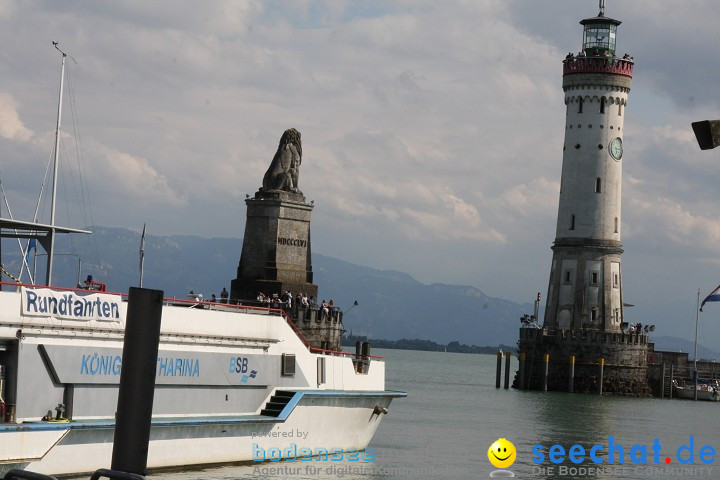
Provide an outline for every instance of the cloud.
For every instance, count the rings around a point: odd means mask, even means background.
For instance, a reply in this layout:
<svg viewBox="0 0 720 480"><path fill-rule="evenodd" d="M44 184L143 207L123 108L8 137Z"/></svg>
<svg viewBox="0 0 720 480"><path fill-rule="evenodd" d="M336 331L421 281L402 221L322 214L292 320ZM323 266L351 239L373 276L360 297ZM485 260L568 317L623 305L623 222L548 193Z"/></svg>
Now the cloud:
<svg viewBox="0 0 720 480"><path fill-rule="evenodd" d="M528 217L545 217L550 215L554 215L557 210L560 185L558 181L552 181L543 177L533 179L529 182L516 185L507 190L500 198L498 203L502 202L513 209L513 213L524 219Z"/></svg>
<svg viewBox="0 0 720 480"><path fill-rule="evenodd" d="M170 186L166 177L151 166L147 159L133 156L127 153L117 151L104 147L99 147L103 169L101 177L93 179L102 182L111 191L118 195L125 197L129 203L148 203L154 206L179 208L187 205L187 197L177 192Z"/></svg>
<svg viewBox="0 0 720 480"><path fill-rule="evenodd" d="M579 48L583 32L579 20L597 14L597 4L565 0L551 3L520 0L457 1L401 0L390 2L323 1L169 2L0 2L0 39L5 47L0 69L5 94L0 98L0 140L9 162L2 164L4 187L33 192L38 181L26 169L47 158L55 119L59 55L46 40L38 41L36 31L61 42L78 62L70 62L63 130L71 135L78 126L96 212L105 224L136 228L146 214L158 234L243 235L244 195L256 192L286 127L302 131L304 156L299 186L314 203L313 242L320 250L358 263L405 270L424 280L475 285L490 294L520 300L546 286L557 212L565 117L561 78L563 57ZM652 271L658 262L647 245L663 250L664 258L688 257L703 265L717 236L716 196L720 177L716 154L699 152L688 124L715 115L720 97L715 90L720 72L713 64L718 1L689 0L680 7L668 0L639 0L608 5L606 14L623 21L618 32L618 48L634 55L637 67L625 122L623 236L629 245L642 245L642 256L629 248L623 262L644 258L623 274L629 279ZM653 286L661 294L674 291L671 284ZM699 269L688 269L675 275L693 277Z"/></svg>
<svg viewBox="0 0 720 480"><path fill-rule="evenodd" d="M34 133L24 125L17 111L17 103L10 94L0 92L0 136L7 139L17 140L25 142L31 139Z"/></svg>

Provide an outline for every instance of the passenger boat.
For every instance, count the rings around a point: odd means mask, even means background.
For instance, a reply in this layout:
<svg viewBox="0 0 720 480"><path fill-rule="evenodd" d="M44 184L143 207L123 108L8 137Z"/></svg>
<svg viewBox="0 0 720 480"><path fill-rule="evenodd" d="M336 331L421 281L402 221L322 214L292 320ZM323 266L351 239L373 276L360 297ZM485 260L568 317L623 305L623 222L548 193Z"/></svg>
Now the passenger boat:
<svg viewBox="0 0 720 480"><path fill-rule="evenodd" d="M364 452L394 398L405 397L405 393L385 390L385 364L381 357L313 348L283 309L194 300L169 299L164 301L157 363L147 367L156 371L156 382L147 466L150 470L188 466L299 458L369 459L370 452ZM35 238L49 253L45 285L0 282L0 475L11 469L24 469L43 474L64 475L84 473L110 467L128 302L125 294L104 292L104 285L89 280L83 288L51 287L54 235L61 233L90 233L55 225L53 212L50 225L0 218L0 236L7 238Z"/></svg>
<svg viewBox="0 0 720 480"><path fill-rule="evenodd" d="M366 448L391 402L405 393L384 390L385 365L382 358L311 349L282 310L204 302L168 300L163 309L148 465L149 469L258 460L344 452L356 455ZM127 303L124 295L24 285L4 284L16 291L0 291L0 368L3 373L0 388L5 422L0 424L0 471L18 468L55 475L89 472L110 466Z"/></svg>

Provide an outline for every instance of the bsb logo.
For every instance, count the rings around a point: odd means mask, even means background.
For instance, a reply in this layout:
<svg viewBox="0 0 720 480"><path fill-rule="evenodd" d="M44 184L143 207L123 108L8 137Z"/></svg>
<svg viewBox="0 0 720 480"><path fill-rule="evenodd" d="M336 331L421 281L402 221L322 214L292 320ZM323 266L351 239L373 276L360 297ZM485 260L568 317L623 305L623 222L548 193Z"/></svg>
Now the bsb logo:
<svg viewBox="0 0 720 480"><path fill-rule="evenodd" d="M251 379L255 379L258 373L256 370L252 370L247 375L249 359L245 357L230 357L229 373L234 374L243 374L241 378L241 383L247 383Z"/></svg>

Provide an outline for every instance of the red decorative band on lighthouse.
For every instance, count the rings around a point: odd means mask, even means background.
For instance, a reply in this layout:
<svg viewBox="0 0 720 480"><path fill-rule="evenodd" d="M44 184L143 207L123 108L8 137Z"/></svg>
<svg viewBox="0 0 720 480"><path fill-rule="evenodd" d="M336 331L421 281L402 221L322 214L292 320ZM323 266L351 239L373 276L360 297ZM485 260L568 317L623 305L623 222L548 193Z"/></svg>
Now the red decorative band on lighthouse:
<svg viewBox="0 0 720 480"><path fill-rule="evenodd" d="M604 57L579 57L566 58L563 62L563 75L582 73L602 73L617 74L632 77L632 74L634 62L629 59L620 59Z"/></svg>

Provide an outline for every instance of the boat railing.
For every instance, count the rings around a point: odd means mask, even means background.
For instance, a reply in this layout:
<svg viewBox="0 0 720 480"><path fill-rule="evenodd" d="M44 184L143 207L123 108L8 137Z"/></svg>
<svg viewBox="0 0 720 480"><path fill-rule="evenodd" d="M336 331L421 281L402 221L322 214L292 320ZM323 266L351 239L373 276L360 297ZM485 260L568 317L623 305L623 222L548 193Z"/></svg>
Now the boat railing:
<svg viewBox="0 0 720 480"><path fill-rule="evenodd" d="M314 353L318 353L327 355L342 356L346 356L351 357L357 359L365 359L384 360L384 357L380 356L368 355L359 354L352 352L330 350L320 349L322 348L311 347L310 351Z"/></svg>
<svg viewBox="0 0 720 480"><path fill-rule="evenodd" d="M206 301L199 301L195 299L181 299L173 297L166 297L163 299L164 305L220 311L243 313L264 314L282 317L308 349L313 353L318 353L327 355L348 356L359 357L355 353L323 349L312 347L310 343L297 326L290 315L283 308L263 307L259 306ZM127 301L128 294L117 292L99 292L96 290L82 288L52 287L40 285L12 282L0 282L0 285L6 285L18 288L22 287L29 288L41 288L62 291L68 291L89 294L96 293L101 293L105 295L113 295L122 297L122 301ZM380 360L384 358L380 356L362 355L360 357L369 359Z"/></svg>

